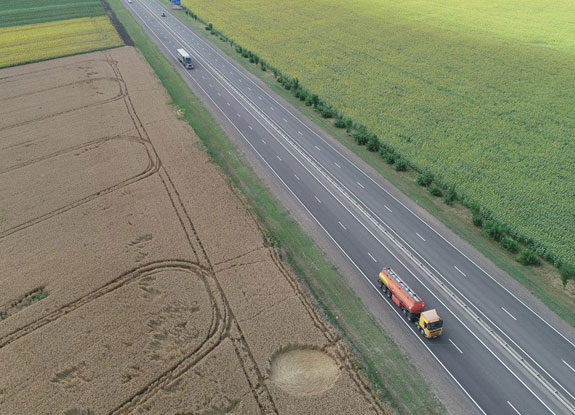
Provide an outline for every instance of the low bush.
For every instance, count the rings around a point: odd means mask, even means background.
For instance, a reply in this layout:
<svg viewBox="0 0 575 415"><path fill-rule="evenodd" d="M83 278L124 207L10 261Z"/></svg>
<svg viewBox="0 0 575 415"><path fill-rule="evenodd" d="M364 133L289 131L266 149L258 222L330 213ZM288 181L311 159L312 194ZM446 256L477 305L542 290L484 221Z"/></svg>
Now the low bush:
<svg viewBox="0 0 575 415"><path fill-rule="evenodd" d="M353 125L353 120L349 118L345 119L346 130L349 132L352 129Z"/></svg>
<svg viewBox="0 0 575 415"><path fill-rule="evenodd" d="M566 286L569 280L575 280L575 265L566 263L563 263L559 268L559 270L563 286L564 287Z"/></svg>
<svg viewBox="0 0 575 415"><path fill-rule="evenodd" d="M524 265L540 265L541 263L540 259L534 251L530 249L523 249L520 253L518 258L517 259L518 262Z"/></svg>
<svg viewBox="0 0 575 415"><path fill-rule="evenodd" d="M431 185L434 179L434 178L433 174L429 171L427 170L422 173L419 174L416 180L416 183L421 186L427 187Z"/></svg>
<svg viewBox="0 0 575 415"><path fill-rule="evenodd" d="M333 109L325 107L320 107L319 110L320 115L324 118L332 118L334 115Z"/></svg>
<svg viewBox="0 0 575 415"><path fill-rule="evenodd" d="M509 236L503 236L501 239L500 243L501 247L505 249L510 252L514 253L518 252L519 248L519 244L516 240Z"/></svg>
<svg viewBox="0 0 575 415"><path fill-rule="evenodd" d="M442 190L437 186L432 184L428 187L430 194L437 197L441 197L443 194Z"/></svg>
<svg viewBox="0 0 575 415"><path fill-rule="evenodd" d="M394 153L389 152L384 155L384 159L386 163L390 164L394 164L395 163L397 159L397 155Z"/></svg>
<svg viewBox="0 0 575 415"><path fill-rule="evenodd" d="M346 123L343 119L339 118L334 122L334 126L337 128L346 128Z"/></svg>
<svg viewBox="0 0 575 415"><path fill-rule="evenodd" d="M313 94L311 97L311 100L314 107L318 107L317 106L319 103L319 98L317 94Z"/></svg>
<svg viewBox="0 0 575 415"><path fill-rule="evenodd" d="M369 137L368 135L362 132L357 132L353 134L352 135L356 144L361 145L365 145L368 143Z"/></svg>
<svg viewBox="0 0 575 415"><path fill-rule="evenodd" d="M484 225L484 229L488 236L492 239L496 241L500 241L503 235L505 230L504 229L500 223L494 220L487 220Z"/></svg>
<svg viewBox="0 0 575 415"><path fill-rule="evenodd" d="M368 151L372 152L376 152L378 151L380 146L380 142L376 135L371 135L368 140L367 145L367 147Z"/></svg>
<svg viewBox="0 0 575 415"><path fill-rule="evenodd" d="M394 167L396 171L406 171L408 165L406 160L400 157L396 160Z"/></svg>
<svg viewBox="0 0 575 415"><path fill-rule="evenodd" d="M457 194L455 190L455 185L451 184L448 188L444 196L444 202L451 207L457 198Z"/></svg>
<svg viewBox="0 0 575 415"><path fill-rule="evenodd" d="M478 212L473 212L472 215L472 221L475 226L480 227L481 227L483 223L483 219L482 215Z"/></svg>

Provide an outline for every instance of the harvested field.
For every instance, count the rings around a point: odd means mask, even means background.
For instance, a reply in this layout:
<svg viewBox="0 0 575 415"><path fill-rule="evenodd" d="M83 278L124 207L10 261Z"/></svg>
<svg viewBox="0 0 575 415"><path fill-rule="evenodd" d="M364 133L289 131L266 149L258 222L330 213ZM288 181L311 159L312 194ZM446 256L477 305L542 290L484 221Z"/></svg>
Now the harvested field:
<svg viewBox="0 0 575 415"><path fill-rule="evenodd" d="M270 248L252 214L203 151L193 131L167 103L167 96L144 59L131 46L0 70L0 93L4 98L0 119L0 304L0 413L28 414L290 414L313 413L382 414L386 412L353 367L347 349L314 310L274 250Z"/></svg>

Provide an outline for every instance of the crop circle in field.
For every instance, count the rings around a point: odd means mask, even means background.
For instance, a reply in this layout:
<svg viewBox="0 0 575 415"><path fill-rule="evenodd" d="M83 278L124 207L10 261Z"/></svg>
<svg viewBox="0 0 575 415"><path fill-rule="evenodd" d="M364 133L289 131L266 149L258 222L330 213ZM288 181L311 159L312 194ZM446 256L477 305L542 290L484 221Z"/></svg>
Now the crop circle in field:
<svg viewBox="0 0 575 415"><path fill-rule="evenodd" d="M332 388L340 375L340 369L338 363L329 355L325 352L316 348L304 346L293 346L281 350L275 353L270 360L269 376L280 388L290 393L307 395L322 393Z"/></svg>

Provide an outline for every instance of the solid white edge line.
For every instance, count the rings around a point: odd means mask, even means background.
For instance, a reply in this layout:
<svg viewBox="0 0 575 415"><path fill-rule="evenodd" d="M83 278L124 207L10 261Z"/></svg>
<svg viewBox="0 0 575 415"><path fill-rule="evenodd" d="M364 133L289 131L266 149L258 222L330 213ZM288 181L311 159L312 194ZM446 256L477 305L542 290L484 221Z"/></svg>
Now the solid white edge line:
<svg viewBox="0 0 575 415"><path fill-rule="evenodd" d="M517 321L517 318L513 316L510 312L503 307L500 308L513 319L516 321Z"/></svg>

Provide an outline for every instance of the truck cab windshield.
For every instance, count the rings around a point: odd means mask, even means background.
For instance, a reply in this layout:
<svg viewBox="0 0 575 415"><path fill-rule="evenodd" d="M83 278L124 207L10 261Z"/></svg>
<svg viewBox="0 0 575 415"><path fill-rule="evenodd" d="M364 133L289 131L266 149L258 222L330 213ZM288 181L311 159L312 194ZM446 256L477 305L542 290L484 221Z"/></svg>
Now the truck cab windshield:
<svg viewBox="0 0 575 415"><path fill-rule="evenodd" d="M186 64L190 64L191 62L191 61L190 57L184 57L184 63Z"/></svg>
<svg viewBox="0 0 575 415"><path fill-rule="evenodd" d="M435 322L430 322L428 326L428 329L431 330L435 330L441 328L443 325L443 321L441 320L439 320Z"/></svg>

